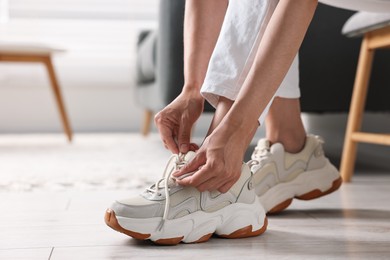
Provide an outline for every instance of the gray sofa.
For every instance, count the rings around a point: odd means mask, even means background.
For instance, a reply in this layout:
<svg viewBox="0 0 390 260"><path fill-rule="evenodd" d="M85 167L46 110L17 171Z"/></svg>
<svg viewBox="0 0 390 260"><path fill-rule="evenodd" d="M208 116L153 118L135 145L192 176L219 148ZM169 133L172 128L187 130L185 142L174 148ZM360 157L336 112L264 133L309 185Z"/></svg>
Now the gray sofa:
<svg viewBox="0 0 390 260"><path fill-rule="evenodd" d="M361 38L347 38L340 33L345 22L354 12L339 9L320 4L300 50L300 79L302 111L307 112L348 112L356 70L356 65L360 48ZM159 32L145 32L140 35L138 46L138 82L136 90L137 103L146 111L143 134L149 131L151 115L170 103L180 92L183 85L183 38L184 0L162 0L160 4L159 17ZM372 94L367 99L367 109L373 111L390 111L390 103L387 99L390 95L390 88L380 87L390 82L390 75L383 71L390 71L390 53L383 53L376 59L374 72L371 83ZM212 107L207 105L205 111L211 111Z"/></svg>
<svg viewBox="0 0 390 260"><path fill-rule="evenodd" d="M183 25L185 0L161 0L159 11L159 32L141 32L138 43L137 74L138 77L137 82L136 95L138 104L146 110L154 111L158 111L173 100L180 92L183 85ZM144 73L140 70L143 61L154 59L154 73L153 77L145 77L144 74L148 74L148 70ZM149 70L152 66L144 69ZM154 40L156 44L152 44Z"/></svg>

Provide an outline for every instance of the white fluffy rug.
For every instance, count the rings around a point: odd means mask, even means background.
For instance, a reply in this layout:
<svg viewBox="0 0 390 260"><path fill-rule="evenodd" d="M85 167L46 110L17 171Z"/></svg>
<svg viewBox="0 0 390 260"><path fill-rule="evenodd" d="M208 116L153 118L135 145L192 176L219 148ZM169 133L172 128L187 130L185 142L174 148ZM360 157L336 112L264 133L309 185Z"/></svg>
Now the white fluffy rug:
<svg viewBox="0 0 390 260"><path fill-rule="evenodd" d="M79 190L126 189L139 189L148 184L155 182L161 175L170 154L163 147L157 135L153 135L144 138L138 134L76 134L73 144L68 144L63 135L0 135L0 191L68 190L73 189Z"/></svg>

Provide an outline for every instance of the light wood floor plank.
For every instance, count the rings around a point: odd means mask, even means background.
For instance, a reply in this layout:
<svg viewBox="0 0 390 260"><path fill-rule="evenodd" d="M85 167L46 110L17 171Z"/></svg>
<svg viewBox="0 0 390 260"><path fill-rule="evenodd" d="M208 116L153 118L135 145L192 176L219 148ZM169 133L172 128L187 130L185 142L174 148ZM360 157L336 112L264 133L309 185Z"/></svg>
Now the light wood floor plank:
<svg viewBox="0 0 390 260"><path fill-rule="evenodd" d="M299 241L294 241L294 237L288 234L282 234L287 236L288 242L272 243L268 243L257 238L229 241L218 239L213 240L204 244L186 245L180 245L172 247L163 247L153 246L147 243L130 243L126 246L104 247L85 247L55 248L51 258L53 260L72 259L73 256L82 256L86 259L174 259L190 259L195 257L198 259L291 259L298 259L302 260L311 259L388 259L388 243L374 241L370 242L361 242L357 241L352 243L345 241L314 241L306 243Z"/></svg>
<svg viewBox="0 0 390 260"><path fill-rule="evenodd" d="M20 260L38 260L49 259L52 249L53 248L36 248L34 249L12 249L0 250L0 259L9 260L17 259Z"/></svg>

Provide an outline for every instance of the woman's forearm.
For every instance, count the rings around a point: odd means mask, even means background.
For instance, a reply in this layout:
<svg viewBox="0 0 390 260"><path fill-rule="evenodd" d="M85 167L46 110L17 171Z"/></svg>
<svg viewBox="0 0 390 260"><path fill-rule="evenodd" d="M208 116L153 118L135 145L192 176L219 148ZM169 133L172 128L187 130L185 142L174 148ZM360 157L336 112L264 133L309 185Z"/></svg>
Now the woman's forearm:
<svg viewBox="0 0 390 260"><path fill-rule="evenodd" d="M308 27L314 14L317 4L317 0L280 0L280 1L269 23L256 55L254 63L246 79L234 104L225 119L226 124L232 125L232 130L244 129L255 124L265 108L282 82L302 42Z"/></svg>
<svg viewBox="0 0 390 260"><path fill-rule="evenodd" d="M200 95L199 91L206 75L208 64L218 38L221 27L223 22L227 7L227 0L187 0L186 5L184 27L184 62L185 88L194 88Z"/></svg>

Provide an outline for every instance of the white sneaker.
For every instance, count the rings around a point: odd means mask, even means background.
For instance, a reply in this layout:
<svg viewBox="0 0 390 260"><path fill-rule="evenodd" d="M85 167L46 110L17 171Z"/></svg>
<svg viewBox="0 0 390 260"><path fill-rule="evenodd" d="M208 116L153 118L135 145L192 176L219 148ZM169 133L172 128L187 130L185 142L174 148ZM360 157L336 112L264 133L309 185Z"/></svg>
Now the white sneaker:
<svg viewBox="0 0 390 260"><path fill-rule="evenodd" d="M223 194L219 192L199 192L195 187L179 187L171 177L172 173L187 163L193 158L195 153L190 152L185 155L173 155L169 161L164 173L163 178L139 195L135 197L114 202L110 209L106 211L105 220L106 224L115 230L126 234L134 238L144 240L148 239L158 244L173 245L181 242L188 243L206 242L214 233L225 238L240 238L260 235L266 230L267 222L264 210L251 185L252 174L247 164L243 164L241 177L227 193Z"/></svg>
<svg viewBox="0 0 390 260"><path fill-rule="evenodd" d="M322 145L324 140L317 136L307 135L305 146L301 152L294 154L286 152L282 144L276 143L271 146L269 141L265 139L259 140L256 148L252 155L252 160L248 163L251 167L252 172L254 173L253 178L256 193L259 197L262 204L267 212L272 213L276 213L281 211L288 207L291 203L293 198L304 200L311 200L328 194L336 190L340 187L342 180L338 171L329 161L325 156Z"/></svg>

